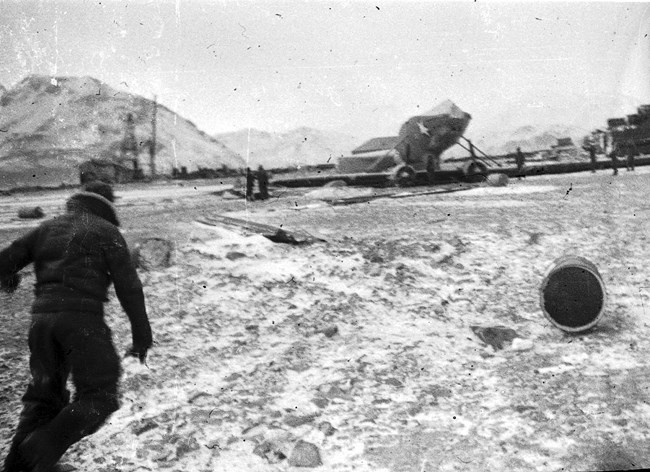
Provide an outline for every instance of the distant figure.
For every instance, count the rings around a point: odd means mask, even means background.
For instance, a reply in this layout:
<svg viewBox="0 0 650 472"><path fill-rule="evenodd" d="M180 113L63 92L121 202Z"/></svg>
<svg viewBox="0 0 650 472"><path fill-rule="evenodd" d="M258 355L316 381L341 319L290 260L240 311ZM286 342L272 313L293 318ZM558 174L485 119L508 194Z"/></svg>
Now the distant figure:
<svg viewBox="0 0 650 472"><path fill-rule="evenodd" d="M635 161L634 152L631 147L628 152L626 163L626 170L629 171L634 171L635 169Z"/></svg>
<svg viewBox="0 0 650 472"><path fill-rule="evenodd" d="M262 165L259 165L257 173L257 177L259 190L259 197L261 200L265 200L269 198L268 187L269 181L269 177L267 172Z"/></svg>
<svg viewBox="0 0 650 472"><path fill-rule="evenodd" d="M618 163L619 163L617 155L617 149L615 146L610 153L609 156L612 162L613 175L618 175Z"/></svg>
<svg viewBox="0 0 650 472"><path fill-rule="evenodd" d="M520 147L517 147L515 160L516 160L517 171L517 175L519 179L521 179L525 162L525 157Z"/></svg>
<svg viewBox="0 0 650 472"><path fill-rule="evenodd" d="M253 201L254 199L254 185L255 177L253 173L249 167L247 167L246 170L246 200Z"/></svg>
<svg viewBox="0 0 650 472"><path fill-rule="evenodd" d="M437 169L435 156L428 154L426 158L426 164L427 176L428 184L432 185L434 183L435 179L435 174Z"/></svg>
<svg viewBox="0 0 650 472"><path fill-rule="evenodd" d="M592 143L589 147L589 153L591 164L591 172L594 173L596 172L596 165L597 161L596 154L596 149L595 147Z"/></svg>

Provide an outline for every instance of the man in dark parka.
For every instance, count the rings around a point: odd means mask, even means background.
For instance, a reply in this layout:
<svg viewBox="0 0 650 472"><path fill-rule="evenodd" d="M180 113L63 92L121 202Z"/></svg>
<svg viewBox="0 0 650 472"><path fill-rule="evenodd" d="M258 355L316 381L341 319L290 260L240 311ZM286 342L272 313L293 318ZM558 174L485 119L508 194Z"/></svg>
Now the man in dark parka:
<svg viewBox="0 0 650 472"><path fill-rule="evenodd" d="M635 152L632 146L630 146L627 156L626 161L626 170L629 171L634 171L635 169Z"/></svg>
<svg viewBox="0 0 650 472"><path fill-rule="evenodd" d="M591 143L588 148L591 165L591 172L594 173L596 172L597 163L596 150L595 146Z"/></svg>
<svg viewBox="0 0 650 472"><path fill-rule="evenodd" d="M254 188L255 176L250 167L246 167L246 199L252 202L255 198L254 193Z"/></svg>
<svg viewBox="0 0 650 472"><path fill-rule="evenodd" d="M525 162L525 158L523 153L520 147L517 147L516 152L515 160L517 169L517 175L519 179L521 179Z"/></svg>
<svg viewBox="0 0 650 472"><path fill-rule="evenodd" d="M618 154L618 149L615 147L613 147L609 155L609 156L611 160L611 164L613 171L613 175L618 175L618 168L619 162L617 152Z"/></svg>
<svg viewBox="0 0 650 472"><path fill-rule="evenodd" d="M259 165L257 173L257 177L259 190L259 197L261 200L265 200L269 198L268 186L269 184L269 177L267 172L262 165Z"/></svg>
<svg viewBox="0 0 650 472"><path fill-rule="evenodd" d="M120 373L120 361L112 342L111 332L103 318L103 306L107 299L109 284L113 283L118 298L131 323L133 345L126 354L138 357L143 364L152 342L152 335L146 311L142 286L135 269L126 243L117 227L119 223L112 203L113 195L110 185L97 182L88 184L83 191L72 196L67 202L67 212L42 224L0 252L0 287L9 292L15 291L20 281L19 270L33 262L36 280L29 339L31 380L22 399L23 408L4 466L4 472L32 471L49 472L72 444L97 431L109 416L118 409L118 381ZM70 373L75 387L75 395L71 402L66 383Z"/></svg>

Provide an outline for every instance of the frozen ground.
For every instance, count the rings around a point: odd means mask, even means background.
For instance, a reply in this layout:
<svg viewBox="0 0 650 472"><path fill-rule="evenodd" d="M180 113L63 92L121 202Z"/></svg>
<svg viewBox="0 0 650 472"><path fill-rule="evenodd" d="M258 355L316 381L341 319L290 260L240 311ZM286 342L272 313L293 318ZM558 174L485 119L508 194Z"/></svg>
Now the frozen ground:
<svg viewBox="0 0 650 472"><path fill-rule="evenodd" d="M319 446L323 464L318 470L353 471L609 470L649 466L650 334L646 313L648 302L648 174L623 172L615 179L605 172L512 180L507 188L481 188L463 192L333 206L305 196L309 190L278 192L279 198L250 204L205 193L158 194L159 198L133 199L123 189L119 207L128 240L163 235L177 242L174 266L142 274L156 343L146 367L125 360L122 407L97 434L71 449L65 460L80 470L261 471L299 470L285 460L299 438ZM569 336L551 326L540 312L538 289L547 267L565 253L581 254L598 265L610 295L603 319L593 332ZM31 276L12 298L1 294L0 375L0 442L5 448L19 410L19 398L27 378L26 337ZM307 246L286 246L234 229L196 225L192 220L213 213L226 213L234 217L317 233L328 241ZM511 327L521 339L499 352L483 344L470 330L471 325ZM129 329L116 301L112 301L107 316L120 350L129 343ZM6 241L20 233L20 228L6 227L0 231ZM0 213L0 225L8 223L9 213Z"/></svg>

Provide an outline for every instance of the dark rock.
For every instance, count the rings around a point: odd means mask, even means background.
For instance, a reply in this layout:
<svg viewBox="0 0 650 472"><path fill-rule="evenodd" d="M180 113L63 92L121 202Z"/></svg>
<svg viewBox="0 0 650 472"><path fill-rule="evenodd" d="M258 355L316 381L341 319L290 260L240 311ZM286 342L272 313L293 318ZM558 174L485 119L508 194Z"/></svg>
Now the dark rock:
<svg viewBox="0 0 650 472"><path fill-rule="evenodd" d="M327 338L331 338L336 335L339 331L337 326L336 325L332 325L318 330L317 333L321 333L325 335Z"/></svg>
<svg viewBox="0 0 650 472"><path fill-rule="evenodd" d="M247 256L247 255L243 253L235 251L229 251L225 256L227 259L233 261L239 259L248 257Z"/></svg>
<svg viewBox="0 0 650 472"><path fill-rule="evenodd" d="M337 398L346 400L350 400L351 398L350 394L344 390L339 386L335 384L327 386L321 387L321 392L324 397L330 400Z"/></svg>
<svg viewBox="0 0 650 472"><path fill-rule="evenodd" d="M198 443L195 438L188 438L190 439L185 439L181 441L178 445L176 449L176 458L182 458L183 456L188 454L199 449L201 447Z"/></svg>
<svg viewBox="0 0 650 472"><path fill-rule="evenodd" d="M147 419L133 426L133 433L137 436L141 435L148 431L152 430L158 427L158 425L154 420Z"/></svg>
<svg viewBox="0 0 650 472"><path fill-rule="evenodd" d="M289 465L296 467L308 467L313 468L322 465L322 462L319 449L316 445L305 441L299 440L294 447L289 457Z"/></svg>
<svg viewBox="0 0 650 472"><path fill-rule="evenodd" d="M318 415L313 414L311 415L305 415L301 416L295 415L287 415L284 420L285 424L291 427L296 427L301 426L305 424L312 423Z"/></svg>
<svg viewBox="0 0 650 472"><path fill-rule="evenodd" d="M135 266L144 270L149 270L161 268L166 268L171 266L171 262L173 250L173 243L168 240L160 238L148 238L137 243L131 253L133 262Z"/></svg>
<svg viewBox="0 0 650 472"><path fill-rule="evenodd" d="M324 434L326 436L332 436L336 431L336 430L332 425L332 424L326 421L322 422L318 425L318 430Z"/></svg>
<svg viewBox="0 0 650 472"><path fill-rule="evenodd" d="M41 207L37 207L27 208L20 208L18 211L18 218L25 219L38 219L43 218L45 214Z"/></svg>
<svg viewBox="0 0 650 472"><path fill-rule="evenodd" d="M396 387L403 387L403 383L399 380L395 378L389 378L385 380L384 379L383 383L389 385Z"/></svg>
<svg viewBox="0 0 650 472"><path fill-rule="evenodd" d="M242 374L235 372L224 378L224 381L229 382L234 381L242 377Z"/></svg>
<svg viewBox="0 0 650 472"><path fill-rule="evenodd" d="M320 397L316 397L311 400L311 402L317 406L319 408L323 409L327 407L330 401L326 398Z"/></svg>
<svg viewBox="0 0 650 472"><path fill-rule="evenodd" d="M510 343L513 339L517 337L517 333L513 329L501 326L488 327L470 326L475 335L483 342L488 345L492 346L496 351L504 348L506 344Z"/></svg>
<svg viewBox="0 0 650 472"><path fill-rule="evenodd" d="M286 459L285 453L279 449L277 445L272 442L268 441L263 441L254 448L253 453L267 460L269 463L274 464Z"/></svg>
<svg viewBox="0 0 650 472"><path fill-rule="evenodd" d="M391 402L391 400L383 398L377 398L372 401L372 404L387 404Z"/></svg>

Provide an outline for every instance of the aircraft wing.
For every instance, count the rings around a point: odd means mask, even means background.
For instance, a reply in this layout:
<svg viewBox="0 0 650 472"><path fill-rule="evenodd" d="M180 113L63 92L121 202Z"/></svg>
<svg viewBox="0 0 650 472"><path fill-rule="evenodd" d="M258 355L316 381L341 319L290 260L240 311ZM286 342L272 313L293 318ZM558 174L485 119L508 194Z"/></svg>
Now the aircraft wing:
<svg viewBox="0 0 650 472"><path fill-rule="evenodd" d="M361 145L352 151L352 154L359 154L378 151L385 151L393 149L400 141L400 136L391 136L389 137L379 137L373 138L365 142Z"/></svg>

